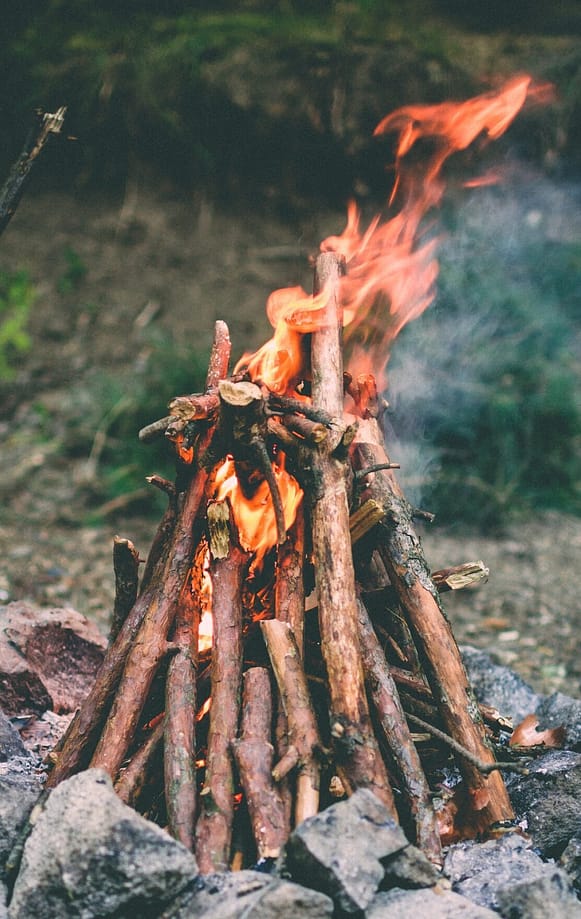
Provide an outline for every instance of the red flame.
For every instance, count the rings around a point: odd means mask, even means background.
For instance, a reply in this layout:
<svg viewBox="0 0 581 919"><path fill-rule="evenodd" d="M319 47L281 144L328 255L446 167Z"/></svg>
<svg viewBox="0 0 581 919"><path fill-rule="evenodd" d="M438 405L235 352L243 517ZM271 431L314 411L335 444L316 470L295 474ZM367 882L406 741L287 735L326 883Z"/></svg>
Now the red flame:
<svg viewBox="0 0 581 919"><path fill-rule="evenodd" d="M216 485L215 500L229 499L241 546L245 549L254 553L252 568L259 567L265 555L277 542L277 529L274 508L268 483L264 480L259 484L252 497L245 497L236 474L233 459L227 459L219 468L216 475ZM294 522L303 493L295 478L286 472L283 454L273 466L283 506L285 526L287 532Z"/></svg>
<svg viewBox="0 0 581 919"><path fill-rule="evenodd" d="M509 81L502 90L481 95L464 102L402 107L382 120L375 130L375 136L395 131L398 135L395 164L396 179L390 205L396 196L404 201L398 214L385 221L377 215L365 230L360 229L360 214L354 202L349 205L347 225L341 236L328 237L321 245L321 251L335 251L347 260L347 273L341 281L340 298L346 330L345 341L351 352L349 368L354 375L374 369L382 389L385 384L383 373L388 360L392 342L403 327L422 313L433 300L438 267L435 255L437 239L426 239L423 225L426 214L440 203L444 190L441 172L446 159L456 151L464 150L480 135L496 140L506 130L529 96L546 101L547 87L531 87L530 77L522 76ZM275 291L268 300L267 313L274 330L273 338L252 356L245 355L235 369L248 369L252 379L261 381L278 393L291 392L307 372L302 336L318 328L324 313L325 291L313 298L299 287ZM432 138L434 148L420 170L407 167L406 157L421 138Z"/></svg>

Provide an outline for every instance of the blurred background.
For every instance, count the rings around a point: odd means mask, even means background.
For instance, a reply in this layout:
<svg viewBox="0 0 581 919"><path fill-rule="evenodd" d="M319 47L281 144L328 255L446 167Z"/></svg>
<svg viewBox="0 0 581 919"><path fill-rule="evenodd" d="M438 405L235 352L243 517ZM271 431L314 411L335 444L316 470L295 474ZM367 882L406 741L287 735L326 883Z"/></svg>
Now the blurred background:
<svg viewBox="0 0 581 919"><path fill-rule="evenodd" d="M110 542L115 531L137 540L144 554L164 502L143 483L148 473L173 474L168 448L138 444L138 428L163 415L170 396L200 388L215 318L229 322L236 356L262 343L270 333L263 306L272 288L311 283L308 257L326 235L342 232L346 200L354 197L368 217L383 206L392 188L393 139L372 140L372 129L386 113L403 105L466 99L523 72L555 86L555 101L523 111L503 138L484 149L478 144L448 166L449 190L438 218L440 273L436 302L397 340L389 365L390 453L402 466L402 481L412 501L437 514L437 529L425 534L437 568L483 555L499 574L486 591L451 603L462 635L476 643L495 644L502 657L551 688L579 678L574 637L579 608L573 575L581 550L581 184L581 5L575 0L488 0L390 0L239 2L24 0L3 9L3 53L0 62L0 175L6 175L22 148L36 109L68 108L63 136L53 138L39 160L18 211L0 239L0 554L0 598L70 603L106 622L112 590ZM462 188L463 179L494 170L503 181L488 188Z"/></svg>

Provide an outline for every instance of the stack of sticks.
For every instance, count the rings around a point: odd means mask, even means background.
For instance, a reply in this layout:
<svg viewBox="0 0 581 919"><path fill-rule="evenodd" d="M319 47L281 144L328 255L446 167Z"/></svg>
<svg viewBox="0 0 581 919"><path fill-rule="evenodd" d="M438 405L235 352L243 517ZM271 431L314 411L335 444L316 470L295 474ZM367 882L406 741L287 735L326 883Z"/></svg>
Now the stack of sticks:
<svg viewBox="0 0 581 919"><path fill-rule="evenodd" d="M180 458L175 484L152 476L150 481L168 493L168 508L161 521L138 586L138 554L128 540L116 539L114 553L117 588L110 647L93 688L50 761L49 789L83 767L103 767L112 777L119 794L127 803L155 810L174 836L195 852L202 874L278 856L293 827L339 795L370 788L435 864L441 861L441 836L428 775L433 766L434 748L444 764L451 750L462 778L464 824L474 835L487 835L515 818L489 739L499 714L483 710L476 702L439 595L445 590L470 583L487 574L481 563L430 574L413 523L415 513L404 497L387 456L381 427L382 404L373 377L354 380L342 371L342 316L337 292L343 262L328 252L316 260L315 287L330 292L321 328L304 341L311 344L307 386L311 398L282 396L240 374L229 378L230 341L225 323L217 323L204 394L175 398L169 415L140 432L143 441L163 433L176 443ZM226 457L232 458L241 488L249 493L266 481L271 494L278 545L271 552L271 582L249 575L253 555L241 545L229 500L215 500L212 476ZM288 533L272 455L285 453L286 466L305 492ZM211 579L212 650L199 651L199 624L207 598L204 593L204 563ZM343 408L347 390L355 408L349 416ZM428 738L432 767L421 748Z"/></svg>

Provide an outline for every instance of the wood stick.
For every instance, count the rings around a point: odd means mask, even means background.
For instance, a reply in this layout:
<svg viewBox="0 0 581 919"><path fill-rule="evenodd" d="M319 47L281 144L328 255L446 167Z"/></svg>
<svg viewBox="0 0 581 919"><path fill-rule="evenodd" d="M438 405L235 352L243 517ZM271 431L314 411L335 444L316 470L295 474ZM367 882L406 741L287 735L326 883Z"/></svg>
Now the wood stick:
<svg viewBox="0 0 581 919"><path fill-rule="evenodd" d="M13 166L5 183L0 192L0 235L2 234L16 210L21 198L32 168L38 157L52 136L61 132L67 109L61 106L55 113L45 113L39 110L35 113L35 122L28 136L23 149L17 161Z"/></svg>
<svg viewBox="0 0 581 919"><path fill-rule="evenodd" d="M200 798L200 813L196 828L196 856L200 872L204 874L227 870L230 859L230 850L234 812L234 779L230 745L236 736L240 703L240 689L242 670L242 587L250 556L241 550L232 532L231 514L228 502L212 502L207 508L211 556L210 571L213 589L212 598L214 633L210 722L205 781Z"/></svg>
<svg viewBox="0 0 581 919"><path fill-rule="evenodd" d="M297 509L295 521L289 532L286 540L278 549L275 579L275 615L278 620L288 623L292 630L301 659L303 658L304 632L304 615L305 595L303 573L305 528L303 505L302 502Z"/></svg>
<svg viewBox="0 0 581 919"><path fill-rule="evenodd" d="M488 580L489 574L489 570L482 561L477 561L451 567L432 572L432 580L440 593L451 590L458 590L484 583Z"/></svg>
<svg viewBox="0 0 581 919"><path fill-rule="evenodd" d="M187 582L178 604L174 633L171 641L179 648L170 661L166 681L166 710L164 750L164 776L169 832L188 849L193 851L196 809L195 726L195 716L197 705L196 681L198 638L201 609L199 598L191 593Z"/></svg>
<svg viewBox="0 0 581 919"><path fill-rule="evenodd" d="M269 672L264 668L253 667L244 673L243 706L240 738L232 744L244 793L259 859L277 858L288 836L283 798L275 784L271 774L274 751L271 741L272 703Z"/></svg>
<svg viewBox="0 0 581 919"><path fill-rule="evenodd" d="M380 501L386 509L386 517L377 524L381 555L412 629L422 664L448 733L480 761L493 764L494 756L486 741L484 728L460 654L449 624L444 614L411 519L411 511L392 472L386 469L370 475L368 488L362 497ZM484 833L496 822L514 819L514 815L502 777L497 771L485 776L464 758L459 758L459 764L473 808L477 831ZM378 463L389 462L377 422L372 418L360 422L353 452L353 460L355 468L366 468Z"/></svg>
<svg viewBox="0 0 581 919"><path fill-rule="evenodd" d="M359 639L367 685L388 747L395 763L416 829L416 843L433 863L441 864L442 858L440 839L429 786L410 732L394 681L387 664L386 659L363 602L359 600L358 608Z"/></svg>
<svg viewBox="0 0 581 919"><path fill-rule="evenodd" d="M285 542L278 549L276 564L274 597L275 619L288 623L293 633L301 660L304 655L304 617L305 595L303 575L305 525L303 502L297 509L295 521L288 534ZM289 744L288 723L280 693L277 693L276 746L277 754L280 760L287 753ZM300 767L297 779L295 811L302 815L305 809L303 805L304 799L312 800L311 788L318 785L318 781L313 781L310 771ZM285 807L285 820L288 833L290 833L293 798L288 778L278 784Z"/></svg>
<svg viewBox="0 0 581 919"><path fill-rule="evenodd" d="M115 536L113 547L113 563L115 578L115 598L109 636L109 642L114 642L124 622L135 603L138 591L139 555L132 542L128 539Z"/></svg>
<svg viewBox="0 0 581 919"><path fill-rule="evenodd" d="M275 781L280 782L297 765L302 776L301 793L295 813L295 824L318 812L319 800L320 770L318 759L323 749L305 675L296 642L289 624L276 620L263 620L260 625L276 679L288 726L288 747L282 758L275 766L272 773Z"/></svg>
<svg viewBox="0 0 581 919"><path fill-rule="evenodd" d="M122 801L133 807L139 797L148 778L152 760L163 740L165 724L162 718L143 743L133 755L127 766L122 772L115 786L115 791Z"/></svg>
<svg viewBox="0 0 581 919"><path fill-rule="evenodd" d="M383 801L395 820L397 815L388 777L372 728L366 697L361 657L357 641L357 604L349 525L345 463L328 452L326 440L314 452L313 461L319 486L311 494L311 517L322 653L326 665L330 698L330 723L340 777L349 793L360 787L368 787ZM323 253L317 260L315 292L325 289L328 293L326 311L321 330L313 333L311 341L312 398L314 408L335 417L343 417L342 317L338 297L342 264L334 253Z"/></svg>

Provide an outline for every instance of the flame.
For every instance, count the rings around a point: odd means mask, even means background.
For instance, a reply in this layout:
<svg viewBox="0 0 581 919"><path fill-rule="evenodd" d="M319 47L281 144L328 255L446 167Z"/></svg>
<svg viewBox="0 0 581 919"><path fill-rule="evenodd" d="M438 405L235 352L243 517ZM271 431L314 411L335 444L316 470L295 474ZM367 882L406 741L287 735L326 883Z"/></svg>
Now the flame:
<svg viewBox="0 0 581 919"><path fill-rule="evenodd" d="M258 486L250 498L244 495L236 474L233 460L229 457L217 470L215 482L216 488L214 499L219 500L229 499L241 546L245 549L254 553L252 569L259 567L265 555L277 542L277 530L274 509L268 483L264 479ZM283 505L285 526L287 532L294 522L303 493L296 479L285 470L284 455L281 453L273 467Z"/></svg>
<svg viewBox="0 0 581 919"><path fill-rule="evenodd" d="M355 375L373 368L381 388L385 386L384 373L393 341L404 326L423 312L433 300L438 270L436 255L437 238L428 238L425 216L440 203L445 187L441 174L444 163L451 154L465 149L481 136L494 140L504 133L529 97L544 103L549 97L549 87L532 87L530 76L520 76L509 81L500 91L487 93L463 102L405 106L384 118L375 129L375 136L396 131L395 181L389 205L402 198L401 209L388 221L376 216L365 230L360 229L361 216L353 202L348 207L347 224L341 236L332 236L322 242L321 251L333 251L343 256L347 263L347 274L341 280L339 293L345 328L345 343L351 354L349 370ZM298 381L308 376L307 357L302 341L304 335L320 327L327 295L324 290L316 296L308 296L303 289L295 287L276 291L268 298L267 313L274 330L273 338L253 355L245 355L236 367L280 394L293 391ZM433 141L430 154L420 167L410 165L407 158L413 147L424 137Z"/></svg>

